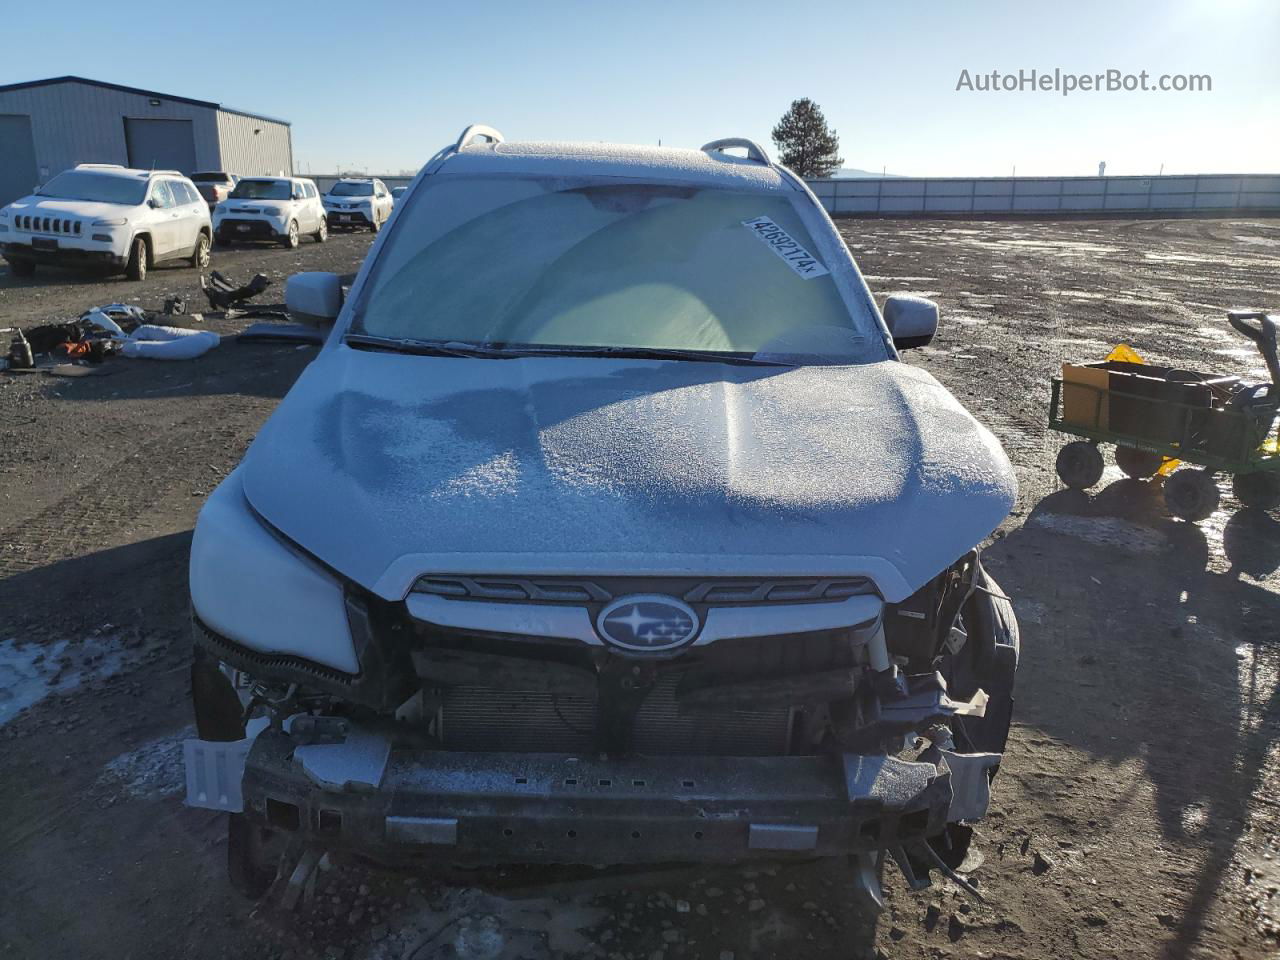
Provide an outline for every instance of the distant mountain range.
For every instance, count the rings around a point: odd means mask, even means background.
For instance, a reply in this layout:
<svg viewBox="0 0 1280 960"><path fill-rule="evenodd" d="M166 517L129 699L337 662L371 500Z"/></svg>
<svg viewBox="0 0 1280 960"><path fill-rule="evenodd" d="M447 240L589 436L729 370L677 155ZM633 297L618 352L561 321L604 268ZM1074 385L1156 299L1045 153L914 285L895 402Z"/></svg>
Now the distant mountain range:
<svg viewBox="0 0 1280 960"><path fill-rule="evenodd" d="M833 178L901 178L901 175L876 172L855 168L842 168L833 174Z"/></svg>

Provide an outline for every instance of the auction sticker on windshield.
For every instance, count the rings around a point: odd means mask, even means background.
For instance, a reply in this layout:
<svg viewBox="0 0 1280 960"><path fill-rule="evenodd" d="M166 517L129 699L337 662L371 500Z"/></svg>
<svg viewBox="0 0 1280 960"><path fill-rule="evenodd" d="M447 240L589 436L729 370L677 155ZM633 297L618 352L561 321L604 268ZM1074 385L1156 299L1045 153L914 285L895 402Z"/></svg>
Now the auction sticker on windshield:
<svg viewBox="0 0 1280 960"><path fill-rule="evenodd" d="M763 216L741 222L749 228L796 273L803 278L809 279L830 274L828 269L811 253L774 222Z"/></svg>

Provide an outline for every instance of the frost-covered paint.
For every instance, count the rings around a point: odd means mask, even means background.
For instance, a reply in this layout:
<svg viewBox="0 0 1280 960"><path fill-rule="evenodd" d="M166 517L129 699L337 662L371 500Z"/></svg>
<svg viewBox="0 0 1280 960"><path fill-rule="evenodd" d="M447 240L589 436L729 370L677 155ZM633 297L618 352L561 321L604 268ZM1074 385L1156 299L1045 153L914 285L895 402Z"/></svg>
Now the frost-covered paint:
<svg viewBox="0 0 1280 960"><path fill-rule="evenodd" d="M348 673L358 673L358 664L348 625L342 585L315 563L282 543L252 514L241 490L243 466L234 471L210 495L200 513L192 542L189 581L193 610L204 624L219 634L252 649L299 656Z"/></svg>
<svg viewBox="0 0 1280 960"><path fill-rule="evenodd" d="M986 536L1006 515L1015 497L1013 473L999 443L928 374L900 363L867 286L825 212L802 181L781 167L721 153L610 145L505 142L446 149L425 165L372 247L326 345L258 435L241 468L215 492L199 521L192 551L192 602L206 622L252 648L292 653L347 670L355 662L333 579L268 533L253 512L327 567L390 600L402 600L420 575L432 573L747 576L871 576L887 601L902 600ZM594 357L531 357L499 360L354 351L342 342L378 258L435 183L455 175L602 177L789 194L851 311L869 311L884 343L885 360L848 366L756 366Z"/></svg>
<svg viewBox="0 0 1280 960"><path fill-rule="evenodd" d="M356 351L344 346L326 351L310 366L254 441L241 471L247 500L278 529L335 570L389 599L401 599L419 575L432 573L871 575L888 601L903 599L988 534L1007 514L1016 493L1011 469L998 443L928 374L895 361L849 366L778 367L580 357L487 360Z"/></svg>

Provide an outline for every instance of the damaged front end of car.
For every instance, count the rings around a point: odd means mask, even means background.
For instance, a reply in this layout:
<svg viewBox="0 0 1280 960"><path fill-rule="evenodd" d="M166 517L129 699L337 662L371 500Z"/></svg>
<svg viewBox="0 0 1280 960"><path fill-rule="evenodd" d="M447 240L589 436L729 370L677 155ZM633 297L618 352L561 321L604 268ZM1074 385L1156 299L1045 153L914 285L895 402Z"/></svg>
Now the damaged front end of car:
<svg viewBox="0 0 1280 960"><path fill-rule="evenodd" d="M1019 641L1012 609L973 551L901 603L885 604L871 580L855 577L651 577L427 575L398 603L332 576L350 633L355 669L339 669L297 653L248 647L202 616L197 591L193 688L199 738L186 743L188 804L231 813L230 874L241 891L258 897L278 878L293 897L323 853L400 866L429 861L468 866L522 863L613 865L848 856L858 890L879 904L879 868L887 854L915 888L928 886L932 869L952 873L965 856L973 823L985 815L1008 729Z"/></svg>

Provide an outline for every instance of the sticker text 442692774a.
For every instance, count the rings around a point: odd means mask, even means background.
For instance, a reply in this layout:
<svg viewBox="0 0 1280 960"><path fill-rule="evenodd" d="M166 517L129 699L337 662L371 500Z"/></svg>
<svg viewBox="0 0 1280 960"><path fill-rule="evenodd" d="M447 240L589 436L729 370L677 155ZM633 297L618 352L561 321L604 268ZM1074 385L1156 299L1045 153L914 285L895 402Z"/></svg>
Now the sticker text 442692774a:
<svg viewBox="0 0 1280 960"><path fill-rule="evenodd" d="M763 216L741 222L748 228L801 277L807 279L828 275L830 271L811 253L774 222Z"/></svg>

